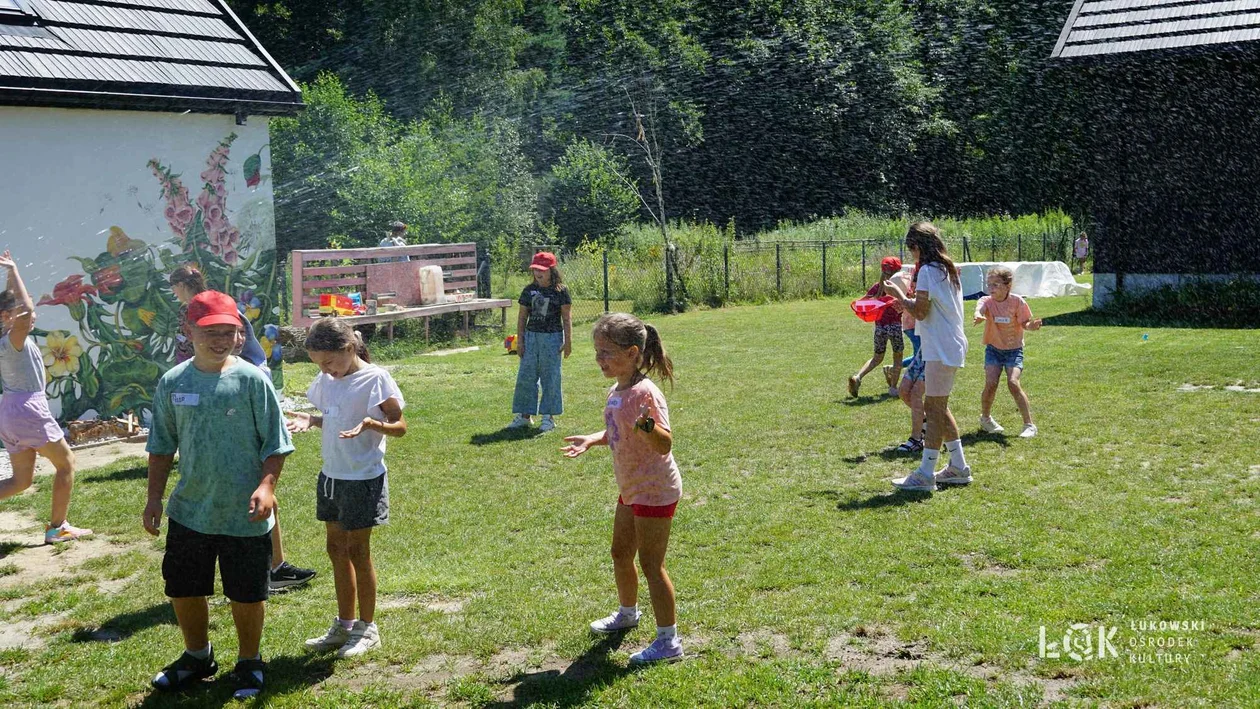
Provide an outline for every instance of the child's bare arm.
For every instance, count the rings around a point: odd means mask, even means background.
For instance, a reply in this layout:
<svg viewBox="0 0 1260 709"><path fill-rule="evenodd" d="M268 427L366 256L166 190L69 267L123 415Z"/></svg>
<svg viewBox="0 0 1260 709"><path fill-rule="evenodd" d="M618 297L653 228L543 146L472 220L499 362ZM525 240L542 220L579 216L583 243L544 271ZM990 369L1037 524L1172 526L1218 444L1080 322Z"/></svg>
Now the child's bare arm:
<svg viewBox="0 0 1260 709"><path fill-rule="evenodd" d="M352 438L358 436L364 431L374 431L390 437L403 437L407 431L407 425L403 416L401 402L395 398L391 397L379 405L386 420L381 421L366 416L361 423L353 429L340 432L340 438Z"/></svg>
<svg viewBox="0 0 1260 709"><path fill-rule="evenodd" d="M250 498L248 511L250 520L255 522L264 520L271 516L275 506L274 490L285 461L286 455L272 455L264 460L262 466L262 476L258 487Z"/></svg>
<svg viewBox="0 0 1260 709"><path fill-rule="evenodd" d="M148 465L148 490L146 506L142 515L142 523L146 531L155 536L159 534L163 505L163 500L168 479L174 460L175 455L158 455L150 454Z"/></svg>

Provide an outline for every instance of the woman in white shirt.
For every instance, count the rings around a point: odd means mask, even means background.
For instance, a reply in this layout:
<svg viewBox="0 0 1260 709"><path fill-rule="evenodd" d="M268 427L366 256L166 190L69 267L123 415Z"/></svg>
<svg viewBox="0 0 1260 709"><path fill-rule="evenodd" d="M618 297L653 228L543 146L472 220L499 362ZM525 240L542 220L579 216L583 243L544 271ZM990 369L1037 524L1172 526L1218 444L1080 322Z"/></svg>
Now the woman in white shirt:
<svg viewBox="0 0 1260 709"><path fill-rule="evenodd" d="M885 281L886 292L893 295L916 320L916 331L921 339L920 348L925 366L925 408L927 427L921 466L908 476L892 481L899 489L915 491L935 491L937 484L963 485L972 482L971 472L964 455L958 427L947 405L957 371L964 366L968 347L963 321L963 301L958 268L948 256L939 229L929 222L911 224L905 239L906 249L916 259L914 299L908 298L899 284L893 281ZM942 471L935 471L943 440L950 454L949 463Z"/></svg>

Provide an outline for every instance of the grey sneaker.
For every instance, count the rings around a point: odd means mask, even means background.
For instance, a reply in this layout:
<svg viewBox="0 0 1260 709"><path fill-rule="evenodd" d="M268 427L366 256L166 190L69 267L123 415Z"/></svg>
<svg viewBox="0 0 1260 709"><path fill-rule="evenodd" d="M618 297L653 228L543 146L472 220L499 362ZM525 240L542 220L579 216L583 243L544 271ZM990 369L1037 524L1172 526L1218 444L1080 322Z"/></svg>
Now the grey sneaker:
<svg viewBox="0 0 1260 709"><path fill-rule="evenodd" d="M685 654L679 640L676 636L668 639L659 637L650 645L642 651L632 654L629 659L631 665L640 665L661 662L674 662L684 659Z"/></svg>
<svg viewBox="0 0 1260 709"><path fill-rule="evenodd" d="M356 620L354 626L349 632L349 637L337 652L338 657L353 657L364 653L372 649L380 646L381 642L378 629L375 623L365 623L360 620Z"/></svg>
<svg viewBox="0 0 1260 709"><path fill-rule="evenodd" d="M590 623L591 631L600 634L609 634L622 630L636 627L642 614L637 611L632 615L623 615L619 610L602 619Z"/></svg>
<svg viewBox="0 0 1260 709"><path fill-rule="evenodd" d="M334 619L334 621L326 633L319 637L309 639L304 642L305 646L308 650L317 651L325 651L339 648L343 646L349 638L350 634L350 630L345 629L338 620Z"/></svg>
<svg viewBox="0 0 1260 709"><path fill-rule="evenodd" d="M552 416L548 415L544 415L542 418L539 430L542 432L548 432L555 429L556 424Z"/></svg>
<svg viewBox="0 0 1260 709"><path fill-rule="evenodd" d="M961 470L955 468L948 464L944 469L934 474L935 482L940 484L959 485L966 485L972 482L971 470L969 466Z"/></svg>
<svg viewBox="0 0 1260 709"><path fill-rule="evenodd" d="M507 428L520 428L529 426L531 422L529 418L521 414L515 414L513 420L508 424Z"/></svg>
<svg viewBox="0 0 1260 709"><path fill-rule="evenodd" d="M932 492L936 490L936 481L933 477L918 470L905 477L893 480L892 484L899 489L907 491L921 491Z"/></svg>

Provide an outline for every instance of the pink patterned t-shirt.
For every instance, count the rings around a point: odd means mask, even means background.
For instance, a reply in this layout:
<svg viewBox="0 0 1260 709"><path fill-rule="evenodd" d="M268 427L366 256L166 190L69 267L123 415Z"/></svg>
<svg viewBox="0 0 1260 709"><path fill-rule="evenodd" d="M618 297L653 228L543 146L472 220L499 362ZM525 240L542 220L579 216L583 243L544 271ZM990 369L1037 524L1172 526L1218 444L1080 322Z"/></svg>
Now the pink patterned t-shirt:
<svg viewBox="0 0 1260 709"><path fill-rule="evenodd" d="M664 455L658 454L649 447L645 434L634 427L643 405L647 405L649 414L661 428L671 430L667 405L661 390L649 379L645 378L625 390L610 389L604 413L607 442L612 452L614 472L623 504L630 505L666 506L675 503L681 498L681 476L671 452Z"/></svg>

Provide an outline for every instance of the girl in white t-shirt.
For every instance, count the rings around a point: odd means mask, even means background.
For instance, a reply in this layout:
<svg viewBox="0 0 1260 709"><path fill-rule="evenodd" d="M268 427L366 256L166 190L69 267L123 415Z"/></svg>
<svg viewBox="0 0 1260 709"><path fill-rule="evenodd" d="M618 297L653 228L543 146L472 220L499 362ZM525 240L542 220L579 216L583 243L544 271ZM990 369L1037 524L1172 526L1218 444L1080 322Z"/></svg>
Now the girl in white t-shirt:
<svg viewBox="0 0 1260 709"><path fill-rule="evenodd" d="M306 648L317 651L336 650L339 657L357 656L380 645L380 633L374 621L377 577L371 556L370 541L372 527L388 523L389 506L385 459L386 437L402 437L406 432L403 395L387 370L372 364L360 335L341 319L328 318L317 321L310 329L305 343L311 360L321 369L306 394L320 414L290 413L289 430L298 434L316 426L322 428L323 469L317 480L316 517L326 524L327 547L333 569L338 615L325 635L307 640Z"/></svg>
<svg viewBox="0 0 1260 709"><path fill-rule="evenodd" d="M885 280L886 292L892 294L915 318L925 372L924 410L928 419L921 466L908 476L892 481L901 490L934 491L938 484L969 484L972 479L964 454L957 424L947 405L957 370L964 366L968 345L963 324L963 300L958 269L948 255L939 230L928 221L910 225L905 241L906 249L917 261L914 285L915 297L910 300L897 282ZM949 464L941 471L935 471L943 440L950 454Z"/></svg>

